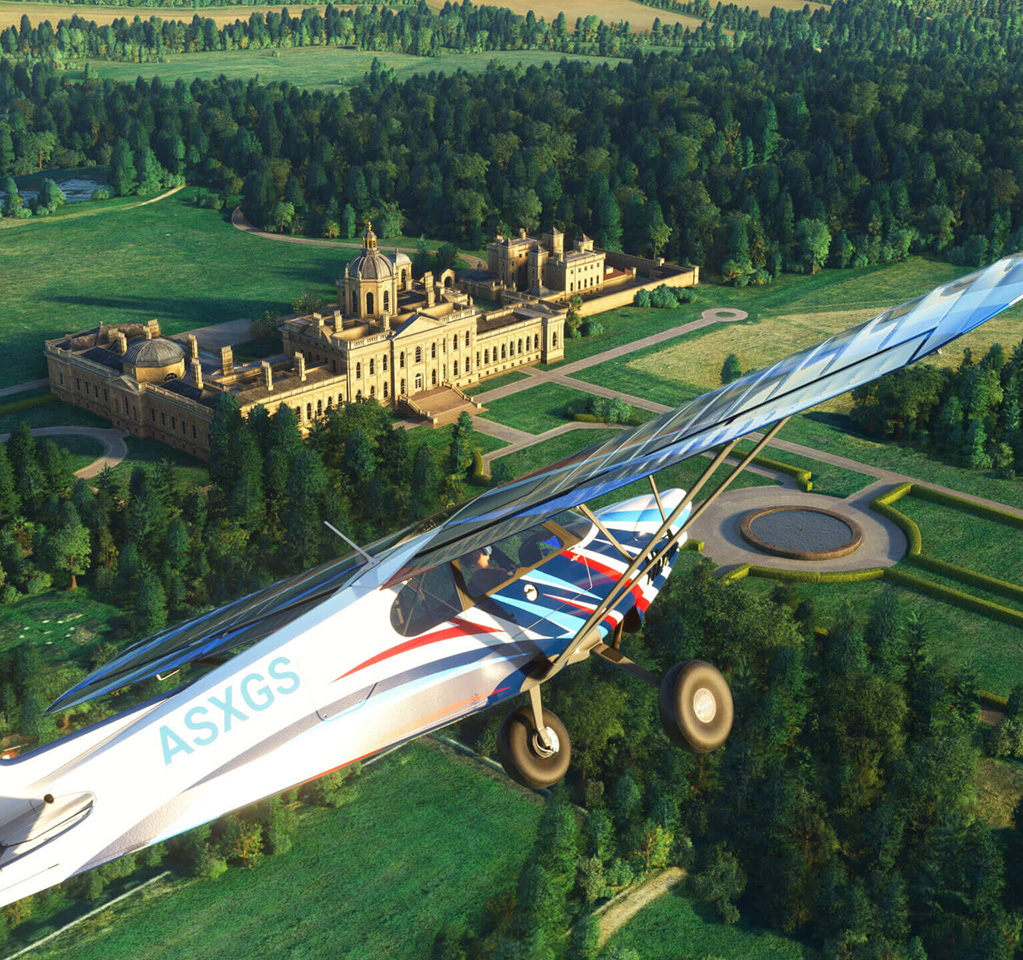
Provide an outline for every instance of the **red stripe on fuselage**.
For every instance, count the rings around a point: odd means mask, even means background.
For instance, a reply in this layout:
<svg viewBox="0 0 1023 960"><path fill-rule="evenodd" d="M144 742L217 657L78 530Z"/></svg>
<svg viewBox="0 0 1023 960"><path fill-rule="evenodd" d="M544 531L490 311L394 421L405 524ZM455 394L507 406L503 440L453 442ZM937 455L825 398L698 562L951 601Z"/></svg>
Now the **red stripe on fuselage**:
<svg viewBox="0 0 1023 960"><path fill-rule="evenodd" d="M408 651L437 642L458 637L468 637L483 633L500 633L500 629L454 619L453 626L431 632L405 641L362 662L337 678L332 683L349 676L363 669Z"/></svg>
<svg viewBox="0 0 1023 960"><path fill-rule="evenodd" d="M619 571L582 554L571 551L567 551L565 555L610 578L614 581L620 580L623 571ZM638 583L634 582L632 586L629 588L635 599L635 605L641 612L645 612L651 602L645 598Z"/></svg>

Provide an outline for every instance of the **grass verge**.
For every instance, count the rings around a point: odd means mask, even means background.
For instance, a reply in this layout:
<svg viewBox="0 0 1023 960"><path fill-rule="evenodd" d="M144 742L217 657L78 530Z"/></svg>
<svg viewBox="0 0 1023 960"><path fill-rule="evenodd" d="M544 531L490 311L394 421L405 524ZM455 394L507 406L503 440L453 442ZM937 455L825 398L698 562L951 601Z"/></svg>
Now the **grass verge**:
<svg viewBox="0 0 1023 960"><path fill-rule="evenodd" d="M426 960L443 919L462 916L472 925L481 919L489 899L511 888L531 845L542 809L541 802L474 763L426 742L418 742L382 760L357 781L359 798L338 811L303 808L291 852L265 860L253 871L233 869L213 884L189 881L172 884L173 897L162 903L124 901L112 910L76 928L72 938L60 938L34 952L37 958L64 958L72 951L76 960L164 960L250 957L357 957L361 960Z"/></svg>
<svg viewBox="0 0 1023 960"><path fill-rule="evenodd" d="M542 382L528 389L491 402L480 416L534 434L540 434L569 422L574 413L587 412L590 398L586 393L552 382Z"/></svg>

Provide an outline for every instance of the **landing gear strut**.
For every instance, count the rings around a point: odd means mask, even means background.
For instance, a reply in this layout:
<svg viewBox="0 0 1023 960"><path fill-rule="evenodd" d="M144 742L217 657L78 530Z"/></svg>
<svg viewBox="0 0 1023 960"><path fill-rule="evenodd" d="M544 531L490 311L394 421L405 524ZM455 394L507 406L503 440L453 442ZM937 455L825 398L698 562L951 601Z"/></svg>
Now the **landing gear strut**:
<svg viewBox="0 0 1023 960"><path fill-rule="evenodd" d="M708 753L720 747L730 734L733 718L733 702L727 682L717 669L703 661L694 660L678 664L666 673L661 683L658 701L661 722L666 734L675 744L692 753Z"/></svg>
<svg viewBox="0 0 1023 960"><path fill-rule="evenodd" d="M539 789L553 786L566 775L571 759L571 746L567 728L552 711L542 707L543 732L536 727L531 707L523 707L507 716L498 732L497 749L501 763L508 775L519 784L532 789Z"/></svg>

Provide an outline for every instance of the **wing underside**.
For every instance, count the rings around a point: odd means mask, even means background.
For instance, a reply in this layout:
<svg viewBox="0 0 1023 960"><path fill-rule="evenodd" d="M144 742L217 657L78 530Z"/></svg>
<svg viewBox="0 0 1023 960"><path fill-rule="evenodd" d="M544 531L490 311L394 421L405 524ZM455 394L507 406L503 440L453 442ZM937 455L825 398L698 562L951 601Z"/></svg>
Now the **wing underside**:
<svg viewBox="0 0 1023 960"><path fill-rule="evenodd" d="M441 526L427 544L389 581L394 583L538 523L560 511L578 505L771 424L923 358L1023 299L1023 254L1016 254L840 333L819 344L693 400L611 440L475 498Z"/></svg>

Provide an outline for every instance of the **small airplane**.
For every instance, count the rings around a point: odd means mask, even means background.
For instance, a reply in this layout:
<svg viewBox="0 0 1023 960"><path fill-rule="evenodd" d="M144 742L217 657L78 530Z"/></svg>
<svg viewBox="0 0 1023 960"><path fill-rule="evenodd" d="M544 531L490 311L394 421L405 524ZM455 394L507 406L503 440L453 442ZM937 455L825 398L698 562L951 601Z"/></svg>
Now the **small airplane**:
<svg viewBox="0 0 1023 960"><path fill-rule="evenodd" d="M61 711L149 679L178 680L156 697L13 760L0 761L0 904L7 904L98 865L174 836L226 812L327 773L525 692L529 703L508 713L499 732L498 753L509 776L529 788L550 786L565 776L572 747L566 726L542 704L541 686L570 664L597 655L657 686L660 718L669 738L683 748L702 754L723 745L732 727L733 704L726 680L714 667L701 661L682 662L657 679L622 653L623 633L636 630L668 576L687 529L752 460L790 415L928 356L1023 298L1023 254L1017 254L920 297L558 463L489 491L445 514L163 631L129 648L54 701L48 712ZM713 459L690 491L658 489L652 475L666 467L711 451ZM772 427L707 497L695 499L740 437ZM587 503L644 478L650 492L593 511Z"/></svg>

